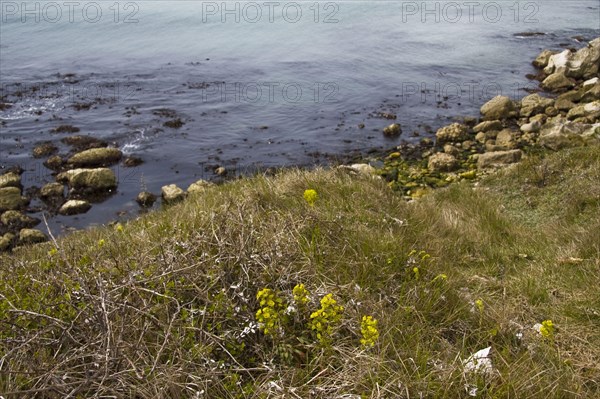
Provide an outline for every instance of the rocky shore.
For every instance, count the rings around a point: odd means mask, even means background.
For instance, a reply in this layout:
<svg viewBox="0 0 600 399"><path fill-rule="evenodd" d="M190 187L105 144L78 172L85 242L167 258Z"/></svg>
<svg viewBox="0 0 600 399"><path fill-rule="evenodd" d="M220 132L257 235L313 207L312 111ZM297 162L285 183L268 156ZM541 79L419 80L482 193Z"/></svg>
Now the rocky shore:
<svg viewBox="0 0 600 399"><path fill-rule="evenodd" d="M344 168L353 172L379 175L388 181L390 187L403 193L407 199L419 198L430 190L462 180L473 180L497 168L519 162L531 152L586 145L600 141L600 37L578 51L565 50L559 54L545 49L532 63L539 70L540 93L533 93L517 101L505 96L495 97L481 107L481 115L440 128L433 139L425 138L417 145L403 145L392 151L382 160L380 169L366 164L352 165ZM118 181L111 167L120 163L127 167L137 166L142 161L137 158L124 158L122 152L103 141L84 135L77 135L79 129L71 126L59 126L60 131L75 134L62 140L73 149L67 156L57 155L58 147L50 142L40 143L33 151L32 157L45 160L44 165L54 172L55 182L24 192L21 180L22 170L15 168L0 175L0 251L9 250L15 246L44 241L48 238L42 231L34 228L42 222L26 214L32 211L28 204L34 199L40 199L47 214L74 215L87 212L95 202L114 194ZM173 204L201 191L211 183L201 180L192 184L185 190L173 185L165 185L160 192L163 204ZM152 206L157 198L157 194L143 191L137 196L136 201L143 208ZM403 133L400 124L392 124L382 131L385 136L398 136ZM225 177L227 170L221 167L214 173Z"/></svg>

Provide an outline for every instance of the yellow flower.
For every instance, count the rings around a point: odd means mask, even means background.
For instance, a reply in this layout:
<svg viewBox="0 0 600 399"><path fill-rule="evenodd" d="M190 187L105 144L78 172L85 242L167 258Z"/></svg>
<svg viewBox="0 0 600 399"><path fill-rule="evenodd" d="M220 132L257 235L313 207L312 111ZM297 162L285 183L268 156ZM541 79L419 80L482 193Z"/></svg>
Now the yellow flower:
<svg viewBox="0 0 600 399"><path fill-rule="evenodd" d="M309 297L308 299L309 294L308 289L307 291L304 285L305 284L299 284L294 287L292 292L293 294L294 300L299 306L303 306L306 305L309 301Z"/></svg>
<svg viewBox="0 0 600 399"><path fill-rule="evenodd" d="M307 189L306 191L305 189L303 196L307 203L311 206L313 206L316 201L318 197L316 190L312 189Z"/></svg>
<svg viewBox="0 0 600 399"><path fill-rule="evenodd" d="M104 246L105 245L105 241L104 239L100 239L98 242L98 247L100 247L100 248Z"/></svg>
<svg viewBox="0 0 600 399"><path fill-rule="evenodd" d="M378 321L371 316L363 316L361 323L361 331L362 337L360 341L364 347L374 347L375 343L379 337L379 332L377 328Z"/></svg>
<svg viewBox="0 0 600 399"><path fill-rule="evenodd" d="M484 310L484 304L482 300L480 299L476 299L474 303L480 313L482 313Z"/></svg>
<svg viewBox="0 0 600 399"><path fill-rule="evenodd" d="M58 252L57 248L52 248L52 249L48 251L48 255L51 256L53 256L57 254Z"/></svg>
<svg viewBox="0 0 600 399"><path fill-rule="evenodd" d="M553 338L554 334L554 325L552 321L550 320L546 320L541 323L541 326L539 330L541 334L544 338L551 339Z"/></svg>
<svg viewBox="0 0 600 399"><path fill-rule="evenodd" d="M123 232L123 225L120 223L118 223L115 227L116 231L119 232Z"/></svg>
<svg viewBox="0 0 600 399"><path fill-rule="evenodd" d="M414 275L416 280L418 280L420 277L420 272L418 267L414 267L413 270Z"/></svg>

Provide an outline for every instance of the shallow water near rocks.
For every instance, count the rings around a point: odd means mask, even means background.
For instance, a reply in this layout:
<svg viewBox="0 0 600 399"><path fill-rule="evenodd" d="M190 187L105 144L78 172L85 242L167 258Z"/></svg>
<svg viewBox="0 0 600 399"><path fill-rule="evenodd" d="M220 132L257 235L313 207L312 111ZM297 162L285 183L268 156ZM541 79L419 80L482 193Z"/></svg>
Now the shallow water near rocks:
<svg viewBox="0 0 600 399"><path fill-rule="evenodd" d="M30 154L37 143L51 140L65 156L72 150L59 140L73 133L52 133L59 125L73 125L83 134L106 140L128 154L143 158L144 164L133 168L114 166L119 182L117 192L82 215L52 217L48 222L54 233L137 215L139 207L133 200L140 190L159 192L162 185L174 183L184 188L197 179L219 180L213 170L224 165L233 176L279 166L329 164L432 135L437 128L460 116L477 116L482 103L500 93L518 99L538 85L525 76L535 72L530 63L542 49L579 48L586 41L600 35L600 12L597 0L573 2L481 2L471 11L465 4L446 1L425 3L392 1L280 2L270 11L264 3L232 2L211 2L189 1L83 2L71 14L64 5L59 11L47 2L28 2L24 11L20 2L2 2L0 36L0 96L9 106L0 107L0 167L19 165L26 170L22 179L26 188L54 181L52 172ZM403 135L392 139L384 137L381 129L393 122L402 124ZM34 200L31 211L42 205ZM397 115L393 121L382 114Z"/></svg>

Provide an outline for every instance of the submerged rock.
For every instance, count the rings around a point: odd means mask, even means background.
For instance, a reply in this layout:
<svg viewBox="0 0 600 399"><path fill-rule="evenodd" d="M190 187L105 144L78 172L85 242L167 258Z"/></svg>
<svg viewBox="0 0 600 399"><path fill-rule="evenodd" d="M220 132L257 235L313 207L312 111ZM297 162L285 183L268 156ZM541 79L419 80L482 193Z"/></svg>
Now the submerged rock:
<svg viewBox="0 0 600 399"><path fill-rule="evenodd" d="M34 147L32 154L34 158L41 158L45 156L49 156L55 154L58 150L58 148L53 144L49 142L45 142L38 145Z"/></svg>
<svg viewBox="0 0 600 399"><path fill-rule="evenodd" d="M64 193L64 188L63 184L54 182L53 183L49 183L43 186L40 191L40 197L43 198L50 198L54 197L55 198L62 197Z"/></svg>
<svg viewBox="0 0 600 399"><path fill-rule="evenodd" d="M21 191L19 187L8 187L0 188L0 212L8 210L17 210L23 207L29 203L28 199L21 196Z"/></svg>
<svg viewBox="0 0 600 399"><path fill-rule="evenodd" d="M58 212L62 215L71 215L85 213L91 208L91 204L89 202L82 200L69 200L61 206Z"/></svg>
<svg viewBox="0 0 600 399"><path fill-rule="evenodd" d="M399 124L395 123L388 126L383 129L383 134L388 137L392 137L399 136L402 132L401 126Z"/></svg>
<svg viewBox="0 0 600 399"><path fill-rule="evenodd" d="M156 199L156 195L146 191L143 191L138 194L136 198L136 202L142 207L146 208L150 207L155 203Z"/></svg>
<svg viewBox="0 0 600 399"><path fill-rule="evenodd" d="M47 241L47 238L45 234L39 230L35 229L26 229L28 228L20 230L19 235L19 244L31 244L43 242Z"/></svg>
<svg viewBox="0 0 600 399"><path fill-rule="evenodd" d="M67 182L71 188L78 189L88 189L96 191L111 189L117 186L116 176L112 170L107 168L98 168L94 169L75 169L60 173L57 177L57 181L62 182Z"/></svg>
<svg viewBox="0 0 600 399"><path fill-rule="evenodd" d="M68 163L73 166L78 167L87 167L108 166L117 163L122 158L122 153L119 149L106 147L107 148L95 148L86 150L78 153L69 158Z"/></svg>
<svg viewBox="0 0 600 399"><path fill-rule="evenodd" d="M0 221L11 229L16 230L23 228L28 228L33 227L40 223L39 219L31 217L14 210L10 210L3 213L0 218Z"/></svg>
<svg viewBox="0 0 600 399"><path fill-rule="evenodd" d="M14 172L9 172L2 175L0 175L0 188L9 187L21 187L21 179L20 175Z"/></svg>

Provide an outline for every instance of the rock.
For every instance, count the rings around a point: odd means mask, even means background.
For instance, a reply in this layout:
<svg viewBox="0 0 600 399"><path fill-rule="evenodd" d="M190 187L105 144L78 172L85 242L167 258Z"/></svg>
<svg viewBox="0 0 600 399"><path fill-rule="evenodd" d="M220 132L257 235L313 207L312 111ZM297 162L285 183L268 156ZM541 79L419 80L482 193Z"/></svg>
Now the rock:
<svg viewBox="0 0 600 399"><path fill-rule="evenodd" d="M221 166L221 167L216 168L214 171L215 174L219 176L224 176L228 173L227 172L226 168Z"/></svg>
<svg viewBox="0 0 600 399"><path fill-rule="evenodd" d="M572 54L570 50L564 50L563 52L550 56L547 66L544 68L544 72L548 75L550 75L558 72L562 72L566 71L568 62L571 58Z"/></svg>
<svg viewBox="0 0 600 399"><path fill-rule="evenodd" d="M548 50L543 50L536 58L532 63L534 66L541 69L545 68L548 64L551 56L555 55L556 53L552 51Z"/></svg>
<svg viewBox="0 0 600 399"><path fill-rule="evenodd" d="M152 206L156 200L156 196L150 192L144 191L138 194L136 198L136 202L142 207L146 208Z"/></svg>
<svg viewBox="0 0 600 399"><path fill-rule="evenodd" d="M517 133L509 129L504 129L498 133L495 144L498 148L502 148L504 150L514 149L516 145Z"/></svg>
<svg viewBox="0 0 600 399"><path fill-rule="evenodd" d="M542 113L548 107L554 105L554 100L540 96L540 95L536 93L524 97L521 101L521 106L520 115L523 117L529 117L532 115Z"/></svg>
<svg viewBox="0 0 600 399"><path fill-rule="evenodd" d="M89 202L82 200L69 200L60 207L58 213L62 215L71 215L85 213L91 208L91 204Z"/></svg>
<svg viewBox="0 0 600 399"><path fill-rule="evenodd" d="M11 233L7 233L2 236L0 236L0 251L5 251L9 249L15 237L15 235Z"/></svg>
<svg viewBox="0 0 600 399"><path fill-rule="evenodd" d="M583 82L582 87L586 88L584 87L592 86L600 82L600 78L596 77L591 79L590 79Z"/></svg>
<svg viewBox="0 0 600 399"><path fill-rule="evenodd" d="M16 187L20 188L21 186L21 178L19 174L13 172L9 172L2 175L0 175L0 188L9 187Z"/></svg>
<svg viewBox="0 0 600 399"><path fill-rule="evenodd" d="M525 133L534 133L539 131L541 127L541 123L539 121L535 120L521 126L520 130Z"/></svg>
<svg viewBox="0 0 600 399"><path fill-rule="evenodd" d="M557 99L554 105L555 108L560 111L568 111L576 106L573 102L567 99L563 98L564 99Z"/></svg>
<svg viewBox="0 0 600 399"><path fill-rule="evenodd" d="M76 167L87 167L108 166L117 163L122 158L122 153L119 149L107 147L105 148L93 148L77 153L67 160L69 164Z"/></svg>
<svg viewBox="0 0 600 399"><path fill-rule="evenodd" d="M58 148L53 144L49 142L45 142L38 145L34 147L32 154L34 158L41 158L47 156L49 156L55 154L58 150Z"/></svg>
<svg viewBox="0 0 600 399"><path fill-rule="evenodd" d="M546 110L544 111L546 115L551 117L555 116L559 114L559 111L553 106L549 106L551 107L546 108Z"/></svg>
<svg viewBox="0 0 600 399"><path fill-rule="evenodd" d="M494 120L500 120L512 118L517 116L518 112L517 108L515 104L509 97L503 96L496 96L481 107L480 111L484 119L489 121Z"/></svg>
<svg viewBox="0 0 600 399"><path fill-rule="evenodd" d="M47 238L45 234L39 230L35 229L22 229L19 233L19 244L31 244L43 242L47 241Z"/></svg>
<svg viewBox="0 0 600 399"><path fill-rule="evenodd" d="M455 157L459 155L460 154L460 150L456 147L450 144L445 144L443 148L444 152L447 154L449 154Z"/></svg>
<svg viewBox="0 0 600 399"><path fill-rule="evenodd" d="M493 152L489 152L480 154L477 160L479 169L483 169L492 167L496 167L510 164L515 163L520 161L522 157L522 151L517 149L515 150L501 151Z"/></svg>
<svg viewBox="0 0 600 399"><path fill-rule="evenodd" d="M133 156L129 156L123 161L123 165L126 167L136 167L140 165L144 162L141 158Z"/></svg>
<svg viewBox="0 0 600 399"><path fill-rule="evenodd" d="M475 133L491 131L492 130L498 131L503 129L503 126L500 120L493 120L491 121L484 121L475 126L473 129Z"/></svg>
<svg viewBox="0 0 600 399"><path fill-rule="evenodd" d="M549 122L542 126L538 140L539 144L545 147L553 150L557 150L568 147L582 146L585 142L585 140L582 134L591 126L589 125L573 122L568 122L564 120L556 120L558 121Z"/></svg>
<svg viewBox="0 0 600 399"><path fill-rule="evenodd" d="M20 212L14 210L10 210L3 213L0 218L0 221L11 229L16 230L23 228L28 228L33 227L40 223L40 220L23 214Z"/></svg>
<svg viewBox="0 0 600 399"><path fill-rule="evenodd" d="M40 197L43 198L55 198L62 197L64 193L64 188L63 184L55 182L51 183L49 183L43 186L40 191Z"/></svg>
<svg viewBox="0 0 600 399"><path fill-rule="evenodd" d="M589 79L594 77L599 72L600 58L600 38L599 38L591 42L588 46L579 50L571 57L567 63L567 67L565 74L570 77L578 79Z"/></svg>
<svg viewBox="0 0 600 399"><path fill-rule="evenodd" d="M162 199L165 204L171 204L179 202L185 199L186 193L180 188L174 184L166 185L161 188Z"/></svg>
<svg viewBox="0 0 600 399"><path fill-rule="evenodd" d="M212 186L213 184L205 180L201 179L188 186L187 193L197 193L202 192L208 187Z"/></svg>
<svg viewBox="0 0 600 399"><path fill-rule="evenodd" d="M600 82L597 82L597 83L593 85L589 85L584 88L583 93L581 96L581 102L591 102L596 100L600 100Z"/></svg>
<svg viewBox="0 0 600 399"><path fill-rule="evenodd" d="M428 164L429 170L436 172L449 172L455 170L459 167L459 163L455 157L449 154L443 153L436 153L429 157Z"/></svg>
<svg viewBox="0 0 600 399"><path fill-rule="evenodd" d="M82 151L87 150L92 148L96 148L107 147L108 143L104 141L90 136L80 135L74 135L76 136L71 136L61 139L61 143L62 142L73 147L77 151Z"/></svg>
<svg viewBox="0 0 600 399"><path fill-rule="evenodd" d="M583 117L591 117L591 119L597 119L597 116L600 117L600 101L593 102L577 106L569 110L567 115L567 119L572 120Z"/></svg>
<svg viewBox="0 0 600 399"><path fill-rule="evenodd" d="M16 187L5 187L0 189L0 212L8 210L16 210L21 208L28 204L28 200L21 196L21 192L20 188Z"/></svg>
<svg viewBox="0 0 600 399"><path fill-rule="evenodd" d="M374 176L376 173L376 169L372 166L363 162L362 164L342 165L337 168L339 169L348 172L351 174L355 175Z"/></svg>
<svg viewBox="0 0 600 399"><path fill-rule="evenodd" d="M544 114L533 115L529 120L531 122L537 122L541 125L546 122L547 118L548 117Z"/></svg>
<svg viewBox="0 0 600 399"><path fill-rule="evenodd" d="M44 166L45 166L49 169L56 171L60 170L63 166L64 163L62 158L60 156L56 155L49 158L44 162Z"/></svg>
<svg viewBox="0 0 600 399"><path fill-rule="evenodd" d="M568 89L574 87L575 83L564 75L561 71L560 73L555 73L548 76L542 83L542 87L547 90L555 92Z"/></svg>
<svg viewBox="0 0 600 399"><path fill-rule="evenodd" d="M60 173L57 177L57 181L62 182L67 182L71 188L78 189L86 189L94 191L106 190L115 188L117 184L116 176L112 170L107 168L97 168L95 169L75 169Z"/></svg>
<svg viewBox="0 0 600 399"><path fill-rule="evenodd" d="M453 124L440 128L436 133L436 138L439 143L450 142L458 142L466 140L470 137L469 131L469 127L458 123L453 123Z"/></svg>
<svg viewBox="0 0 600 399"><path fill-rule="evenodd" d="M402 132L401 126L399 124L395 123L388 126L383 129L383 134L388 137L394 137L400 135Z"/></svg>
<svg viewBox="0 0 600 399"><path fill-rule="evenodd" d="M486 134L484 132L480 132L476 134L475 139L478 142L484 144L487 139Z"/></svg>

